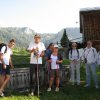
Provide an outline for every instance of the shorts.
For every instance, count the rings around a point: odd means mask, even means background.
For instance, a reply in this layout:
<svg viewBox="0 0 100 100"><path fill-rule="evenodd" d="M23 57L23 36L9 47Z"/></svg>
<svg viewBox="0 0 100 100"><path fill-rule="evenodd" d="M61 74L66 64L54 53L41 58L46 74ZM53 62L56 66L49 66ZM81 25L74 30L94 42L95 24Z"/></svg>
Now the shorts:
<svg viewBox="0 0 100 100"><path fill-rule="evenodd" d="M3 69L3 67L1 63L0 65L0 75L10 75L10 66L8 64L6 68L7 69Z"/></svg>
<svg viewBox="0 0 100 100"><path fill-rule="evenodd" d="M51 77L55 78L53 77L57 76L55 77L59 78L59 69L51 69L50 76Z"/></svg>

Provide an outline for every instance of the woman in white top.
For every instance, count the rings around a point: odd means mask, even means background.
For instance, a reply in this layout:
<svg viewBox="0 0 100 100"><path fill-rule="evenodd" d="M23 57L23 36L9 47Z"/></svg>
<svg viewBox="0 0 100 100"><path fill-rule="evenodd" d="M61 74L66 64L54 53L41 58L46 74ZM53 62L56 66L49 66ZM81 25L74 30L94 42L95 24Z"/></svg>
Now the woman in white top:
<svg viewBox="0 0 100 100"><path fill-rule="evenodd" d="M80 85L80 54L78 49L77 48L77 44L76 43L72 43L72 48L69 52L70 68L71 73L70 76L70 80L72 83L72 85L74 85L76 81L77 85ZM76 79L75 76L75 71L76 71ZM75 70L75 69L76 69L76 70Z"/></svg>
<svg viewBox="0 0 100 100"><path fill-rule="evenodd" d="M56 87L55 91L58 92L59 90L59 81L60 83L59 74L59 69L60 65L62 62L63 61L61 55L58 54L58 45L55 44L54 46L54 50L52 54L51 55L51 59L47 61L51 63L51 73L50 78L49 87L47 91L50 92L51 90L52 85L53 83L55 73L56 75Z"/></svg>

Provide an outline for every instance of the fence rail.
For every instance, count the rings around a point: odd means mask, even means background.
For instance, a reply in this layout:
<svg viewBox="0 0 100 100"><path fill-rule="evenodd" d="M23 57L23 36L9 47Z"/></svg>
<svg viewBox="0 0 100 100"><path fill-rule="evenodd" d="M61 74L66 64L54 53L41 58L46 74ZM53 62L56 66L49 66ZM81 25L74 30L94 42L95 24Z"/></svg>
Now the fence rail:
<svg viewBox="0 0 100 100"><path fill-rule="evenodd" d="M27 68L16 68L13 70L11 70L11 78L9 83L7 87L11 89L16 89L25 88L29 88L30 84L30 71L29 67ZM60 71L60 73L61 81L64 82L68 80L69 68L69 67L67 64L65 67L64 65ZM44 85L46 82L46 78L45 77L46 75L45 68L41 67L40 72L40 85ZM34 77L35 79L35 75L34 73Z"/></svg>

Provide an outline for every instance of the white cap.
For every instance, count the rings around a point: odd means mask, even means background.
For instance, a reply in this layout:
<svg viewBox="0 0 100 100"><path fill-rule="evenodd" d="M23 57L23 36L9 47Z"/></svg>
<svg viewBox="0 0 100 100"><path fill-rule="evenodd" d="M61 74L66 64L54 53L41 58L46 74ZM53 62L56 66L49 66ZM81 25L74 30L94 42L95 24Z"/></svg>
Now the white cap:
<svg viewBox="0 0 100 100"><path fill-rule="evenodd" d="M58 45L56 44L54 44L54 48L58 48Z"/></svg>

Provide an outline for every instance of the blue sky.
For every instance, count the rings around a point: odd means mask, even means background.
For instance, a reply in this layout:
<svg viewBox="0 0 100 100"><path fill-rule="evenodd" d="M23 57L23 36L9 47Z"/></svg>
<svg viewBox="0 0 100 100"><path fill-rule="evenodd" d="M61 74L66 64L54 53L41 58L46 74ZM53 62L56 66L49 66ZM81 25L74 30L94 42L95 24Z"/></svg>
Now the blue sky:
<svg viewBox="0 0 100 100"><path fill-rule="evenodd" d="M75 23L75 22L79 21L79 12L80 8L91 7L99 7L100 5L100 0L0 0L0 27L27 27L31 28L37 32L42 33L56 33L62 29L66 27L77 27L80 25Z"/></svg>

